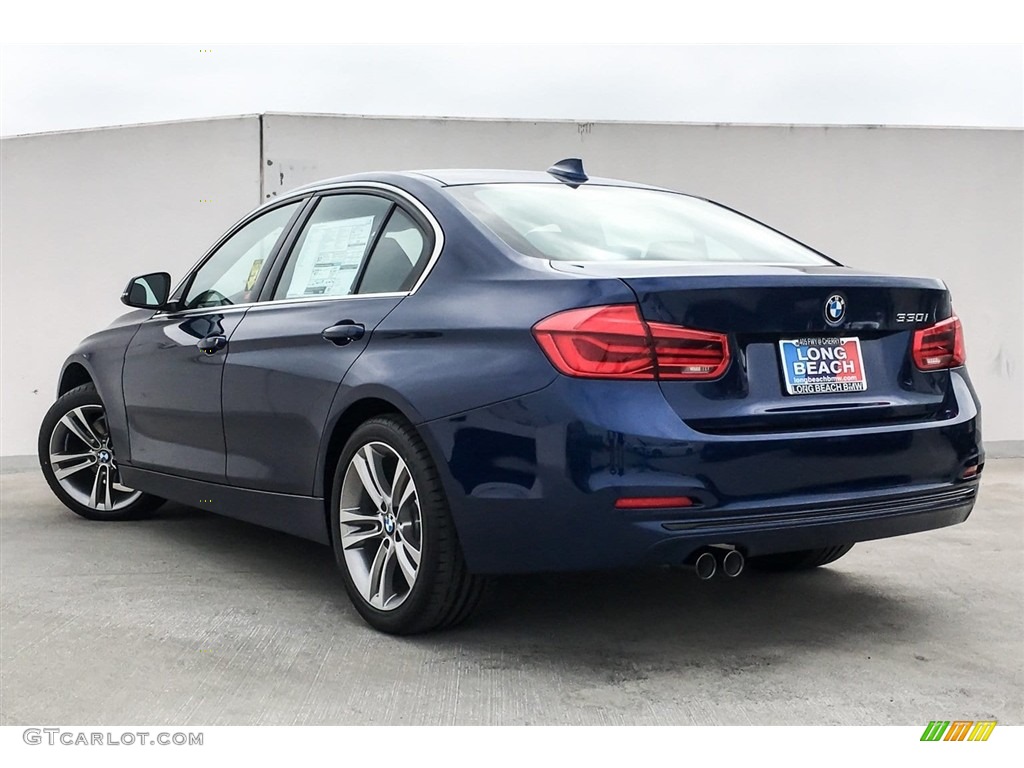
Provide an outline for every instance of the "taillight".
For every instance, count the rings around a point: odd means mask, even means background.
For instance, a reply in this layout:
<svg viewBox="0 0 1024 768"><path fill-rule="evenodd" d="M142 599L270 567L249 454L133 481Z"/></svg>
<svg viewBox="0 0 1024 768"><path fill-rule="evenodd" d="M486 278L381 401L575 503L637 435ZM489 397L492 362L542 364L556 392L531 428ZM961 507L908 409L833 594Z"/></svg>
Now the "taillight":
<svg viewBox="0 0 1024 768"><path fill-rule="evenodd" d="M724 373L730 361L728 339L725 334L695 330L669 324L647 323L650 330L659 379L686 379L705 380L718 378Z"/></svg>
<svg viewBox="0 0 1024 768"><path fill-rule="evenodd" d="M648 322L642 318L636 305L612 305L569 310L553 315L537 323L533 329L534 336L555 368L566 375L585 378L707 380L722 376L730 362L728 340L725 334L694 330L669 324Z"/></svg>
<svg viewBox="0 0 1024 768"><path fill-rule="evenodd" d="M913 335L912 352L915 365L920 369L926 371L945 369L960 366L965 363L966 357L961 321L955 315L945 320L927 328L916 330Z"/></svg>

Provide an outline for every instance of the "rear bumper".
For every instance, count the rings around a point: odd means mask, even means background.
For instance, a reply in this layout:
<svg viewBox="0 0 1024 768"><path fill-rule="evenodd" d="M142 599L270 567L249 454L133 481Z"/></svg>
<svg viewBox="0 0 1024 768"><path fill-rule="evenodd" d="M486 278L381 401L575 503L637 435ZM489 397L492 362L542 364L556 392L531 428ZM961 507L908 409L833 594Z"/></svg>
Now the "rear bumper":
<svg viewBox="0 0 1024 768"><path fill-rule="evenodd" d="M909 534L964 522L975 504L978 480L960 480L967 466L983 463L977 402L965 373L952 372L957 415L941 421L788 433L712 435L696 432L678 418L654 383L581 381L561 377L545 389L520 398L420 425L439 462L468 566L475 572L492 573L598 569L680 562L702 546L718 543L734 544L750 556ZM688 496L695 506L648 511L616 509L614 501L625 496Z"/></svg>
<svg viewBox="0 0 1024 768"><path fill-rule="evenodd" d="M647 560L654 562L676 562L687 557L697 547L714 543L733 543L740 547L749 555L824 547L831 545L891 537L949 526L966 521L972 510L978 493L978 481L917 490L910 493L858 496L846 499L831 498L789 506L744 511L733 509L718 515L693 516L683 521L663 522L661 528L673 535L652 547Z"/></svg>

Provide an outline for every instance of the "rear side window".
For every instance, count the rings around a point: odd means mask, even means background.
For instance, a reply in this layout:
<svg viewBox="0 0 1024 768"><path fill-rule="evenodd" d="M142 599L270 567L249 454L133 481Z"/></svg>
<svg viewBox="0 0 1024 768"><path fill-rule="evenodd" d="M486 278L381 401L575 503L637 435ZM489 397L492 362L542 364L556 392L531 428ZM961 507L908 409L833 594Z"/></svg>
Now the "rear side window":
<svg viewBox="0 0 1024 768"><path fill-rule="evenodd" d="M373 244L393 205L390 200L372 195L345 194L325 197L320 200L293 248L274 293L274 299L327 296L343 296L353 293L367 252Z"/></svg>
<svg viewBox="0 0 1024 768"><path fill-rule="evenodd" d="M452 186L446 190L474 216L510 246L523 254L556 261L595 262L650 261L665 262L795 264L826 265L834 263L808 248L767 227L716 204L681 194L639 188L583 185L575 189L558 182Z"/></svg>
<svg viewBox="0 0 1024 768"><path fill-rule="evenodd" d="M396 207L372 253L358 287L358 294L402 292L410 290L424 269L430 248L428 240L423 231L404 211Z"/></svg>

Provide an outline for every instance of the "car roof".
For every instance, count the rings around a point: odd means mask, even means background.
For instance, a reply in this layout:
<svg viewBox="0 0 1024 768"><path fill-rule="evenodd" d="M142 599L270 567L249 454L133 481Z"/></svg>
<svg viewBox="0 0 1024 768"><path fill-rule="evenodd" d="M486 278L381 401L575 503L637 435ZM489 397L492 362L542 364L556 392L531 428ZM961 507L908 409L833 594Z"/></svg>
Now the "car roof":
<svg viewBox="0 0 1024 768"><path fill-rule="evenodd" d="M426 170L369 172L330 178L317 181L289 191L287 196L312 189L321 189L344 183L363 181L393 182L402 178L431 183L439 187L479 184L526 183L559 184L563 182L548 173L540 171L489 169L431 169ZM665 189L656 186L616 179L591 177L585 184L594 185L632 187L648 189Z"/></svg>
<svg viewBox="0 0 1024 768"><path fill-rule="evenodd" d="M434 169L411 172L417 175L429 177L446 186L477 184L510 183L541 183L552 184L563 183L549 173L540 171L506 170L494 169ZM616 179L591 177L585 184L594 184L639 187L648 187L648 185Z"/></svg>

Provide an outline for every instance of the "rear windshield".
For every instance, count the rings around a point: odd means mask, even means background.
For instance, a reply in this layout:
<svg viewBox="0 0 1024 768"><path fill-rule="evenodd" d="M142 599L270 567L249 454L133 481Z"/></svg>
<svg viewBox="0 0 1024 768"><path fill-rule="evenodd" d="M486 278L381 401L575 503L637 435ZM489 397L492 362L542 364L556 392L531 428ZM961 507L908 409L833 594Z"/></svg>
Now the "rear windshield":
<svg viewBox="0 0 1024 768"><path fill-rule="evenodd" d="M575 189L563 184L524 183L456 186L446 189L471 213L511 247L524 254L550 260L583 262L650 261L713 263L720 262L778 264L832 264L829 260L779 233L713 203L675 193L626 187L584 186Z"/></svg>

